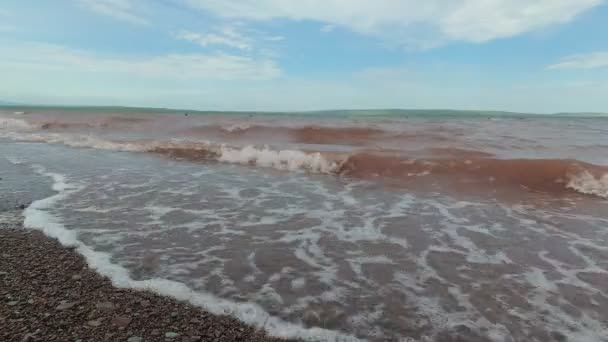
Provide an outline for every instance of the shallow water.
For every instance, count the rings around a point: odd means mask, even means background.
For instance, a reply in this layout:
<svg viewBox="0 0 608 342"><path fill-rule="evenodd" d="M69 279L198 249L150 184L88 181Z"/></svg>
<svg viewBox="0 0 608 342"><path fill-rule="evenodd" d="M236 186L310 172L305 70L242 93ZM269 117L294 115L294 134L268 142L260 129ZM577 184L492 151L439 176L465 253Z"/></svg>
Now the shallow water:
<svg viewBox="0 0 608 342"><path fill-rule="evenodd" d="M339 336L378 340L390 339L443 340L458 334L468 340L491 341L607 341L608 331L608 209L605 193L606 122L562 119L477 121L417 118L397 124L354 122L374 128L344 131L340 121L323 122L308 118L263 124L283 127L276 136L267 133L232 137L233 132L194 136L187 133L171 136L169 132L186 132L189 124L162 117L144 125L161 126L162 138L152 139L153 131L121 118L119 127L104 125L42 127L41 121L57 122L57 113L50 121L45 113L30 117L24 124L5 124L0 149L3 171L15 179L42 186L52 180L59 195L26 211L31 226L59 236L69 243L81 242L91 263L123 285L143 286L182 298L191 289L186 298L215 312L227 312L279 335L313 337L330 340ZM412 145L386 152L395 139L378 135L404 135L410 131L422 137ZM198 118L212 130L237 120L232 117ZM253 118L234 130L246 131L267 118ZM425 141L424 132L447 138ZM268 148L253 145L256 139L269 141ZM369 149L375 138L381 149ZM62 122L81 120L74 114ZM96 113L94 121L108 118Z"/></svg>

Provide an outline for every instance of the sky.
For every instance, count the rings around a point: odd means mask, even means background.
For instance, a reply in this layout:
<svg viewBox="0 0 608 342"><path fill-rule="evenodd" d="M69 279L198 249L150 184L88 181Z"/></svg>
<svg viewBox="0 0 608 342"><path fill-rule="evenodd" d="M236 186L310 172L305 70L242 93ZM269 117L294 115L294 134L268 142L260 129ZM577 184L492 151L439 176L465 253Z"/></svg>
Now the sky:
<svg viewBox="0 0 608 342"><path fill-rule="evenodd" d="M0 0L0 100L20 103L64 105L110 105L181 108L208 110L264 110L271 111L386 108L499 110L542 113L561 112L608 112L608 0L86 0Z"/></svg>

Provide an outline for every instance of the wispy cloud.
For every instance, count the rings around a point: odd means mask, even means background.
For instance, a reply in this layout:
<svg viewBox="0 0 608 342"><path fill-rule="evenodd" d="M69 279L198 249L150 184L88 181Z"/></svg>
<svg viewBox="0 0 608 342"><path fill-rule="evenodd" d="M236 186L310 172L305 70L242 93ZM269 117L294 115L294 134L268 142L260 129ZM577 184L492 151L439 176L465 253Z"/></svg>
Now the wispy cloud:
<svg viewBox="0 0 608 342"><path fill-rule="evenodd" d="M553 70L554 69L588 69L603 68L608 67L608 51L601 51L603 52L598 52L568 56L556 63L548 66L547 69Z"/></svg>
<svg viewBox="0 0 608 342"><path fill-rule="evenodd" d="M439 26L449 39L476 42L485 42L500 38L510 37L543 28L566 23L572 20L580 14L601 4L604 0L497 0L493 1L481 0L459 0L457 5L440 19Z"/></svg>
<svg viewBox="0 0 608 342"><path fill-rule="evenodd" d="M212 54L174 54L144 57L105 57L85 51L68 48L63 46L44 44L19 44L9 47L0 47L0 68L17 68L29 71L44 70L67 71L77 73L108 73L150 78L204 80L264 80L276 78L282 73L273 59L262 59L218 53Z"/></svg>
<svg viewBox="0 0 608 342"><path fill-rule="evenodd" d="M335 26L331 24L328 24L321 27L321 32L326 33L328 33L334 31L335 27Z"/></svg>
<svg viewBox="0 0 608 342"><path fill-rule="evenodd" d="M199 33L186 30L179 31L175 35L176 39L188 41L195 43L203 47L206 47L214 45L218 45L225 46L242 50L252 50L253 39L252 39L241 33L234 27L230 26L223 26L223 27L215 29L211 32L205 33Z"/></svg>
<svg viewBox="0 0 608 342"><path fill-rule="evenodd" d="M190 5L226 18L239 18L260 21L280 18L291 20L310 20L325 23L321 31L329 31L336 27L343 27L362 34L370 35L405 44L436 46L446 42L459 41L478 43L514 36L539 29L569 22L582 13L601 4L604 0L431 0L424 1L414 0L378 0L373 2L365 0L319 0L297 1L271 0L185 0Z"/></svg>
<svg viewBox="0 0 608 342"><path fill-rule="evenodd" d="M276 42L285 40L285 37L283 36L278 35L276 36L270 36L265 38L265 40L270 41L274 41Z"/></svg>
<svg viewBox="0 0 608 342"><path fill-rule="evenodd" d="M78 2L86 8L97 13L115 18L116 19L138 25L149 25L149 21L143 17L135 13L132 2L131 0L78 0Z"/></svg>
<svg viewBox="0 0 608 342"><path fill-rule="evenodd" d="M196 32L189 30L181 30L173 34L174 38L181 40L188 41L199 45L203 47L220 46L246 51L261 50L267 50L264 46L264 42L279 42L287 39L281 35L269 35L265 32L253 29L249 29L244 25L240 23L232 24L227 24L217 27L211 29L207 32Z"/></svg>

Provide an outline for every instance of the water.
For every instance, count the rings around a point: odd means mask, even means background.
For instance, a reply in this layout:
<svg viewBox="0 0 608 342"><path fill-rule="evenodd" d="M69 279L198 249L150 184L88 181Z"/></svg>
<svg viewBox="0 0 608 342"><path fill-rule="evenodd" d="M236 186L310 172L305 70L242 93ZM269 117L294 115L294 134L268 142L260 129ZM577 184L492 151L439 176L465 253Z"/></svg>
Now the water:
<svg viewBox="0 0 608 342"><path fill-rule="evenodd" d="M148 289L190 301L216 313L227 313L280 335L333 341L337 338L443 340L459 335L468 340L489 341L607 341L608 331L608 224L606 168L608 123L602 119L507 119L493 120L433 118L395 119L322 119L306 117L271 119L264 117L146 115L35 113L26 117L5 113L0 144L3 174L11 174L12 182L43 188L53 182L55 195L37 191L39 200L26 210L26 224L76 247L100 273L111 276L116 285Z"/></svg>

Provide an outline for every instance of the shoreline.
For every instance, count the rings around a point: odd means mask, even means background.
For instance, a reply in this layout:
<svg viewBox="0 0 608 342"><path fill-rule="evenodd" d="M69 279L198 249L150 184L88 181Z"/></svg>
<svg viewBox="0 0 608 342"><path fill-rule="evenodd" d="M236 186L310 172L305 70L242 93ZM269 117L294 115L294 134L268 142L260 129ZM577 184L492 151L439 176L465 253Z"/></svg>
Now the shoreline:
<svg viewBox="0 0 608 342"><path fill-rule="evenodd" d="M133 342L156 341L270 341L275 342L288 340L269 336L263 331L247 325L229 316L220 316L209 313L191 304L145 291L117 288L112 285L110 280L90 269L82 256L39 231L25 229L20 221L0 219L0 327L0 341L124 341Z"/></svg>

